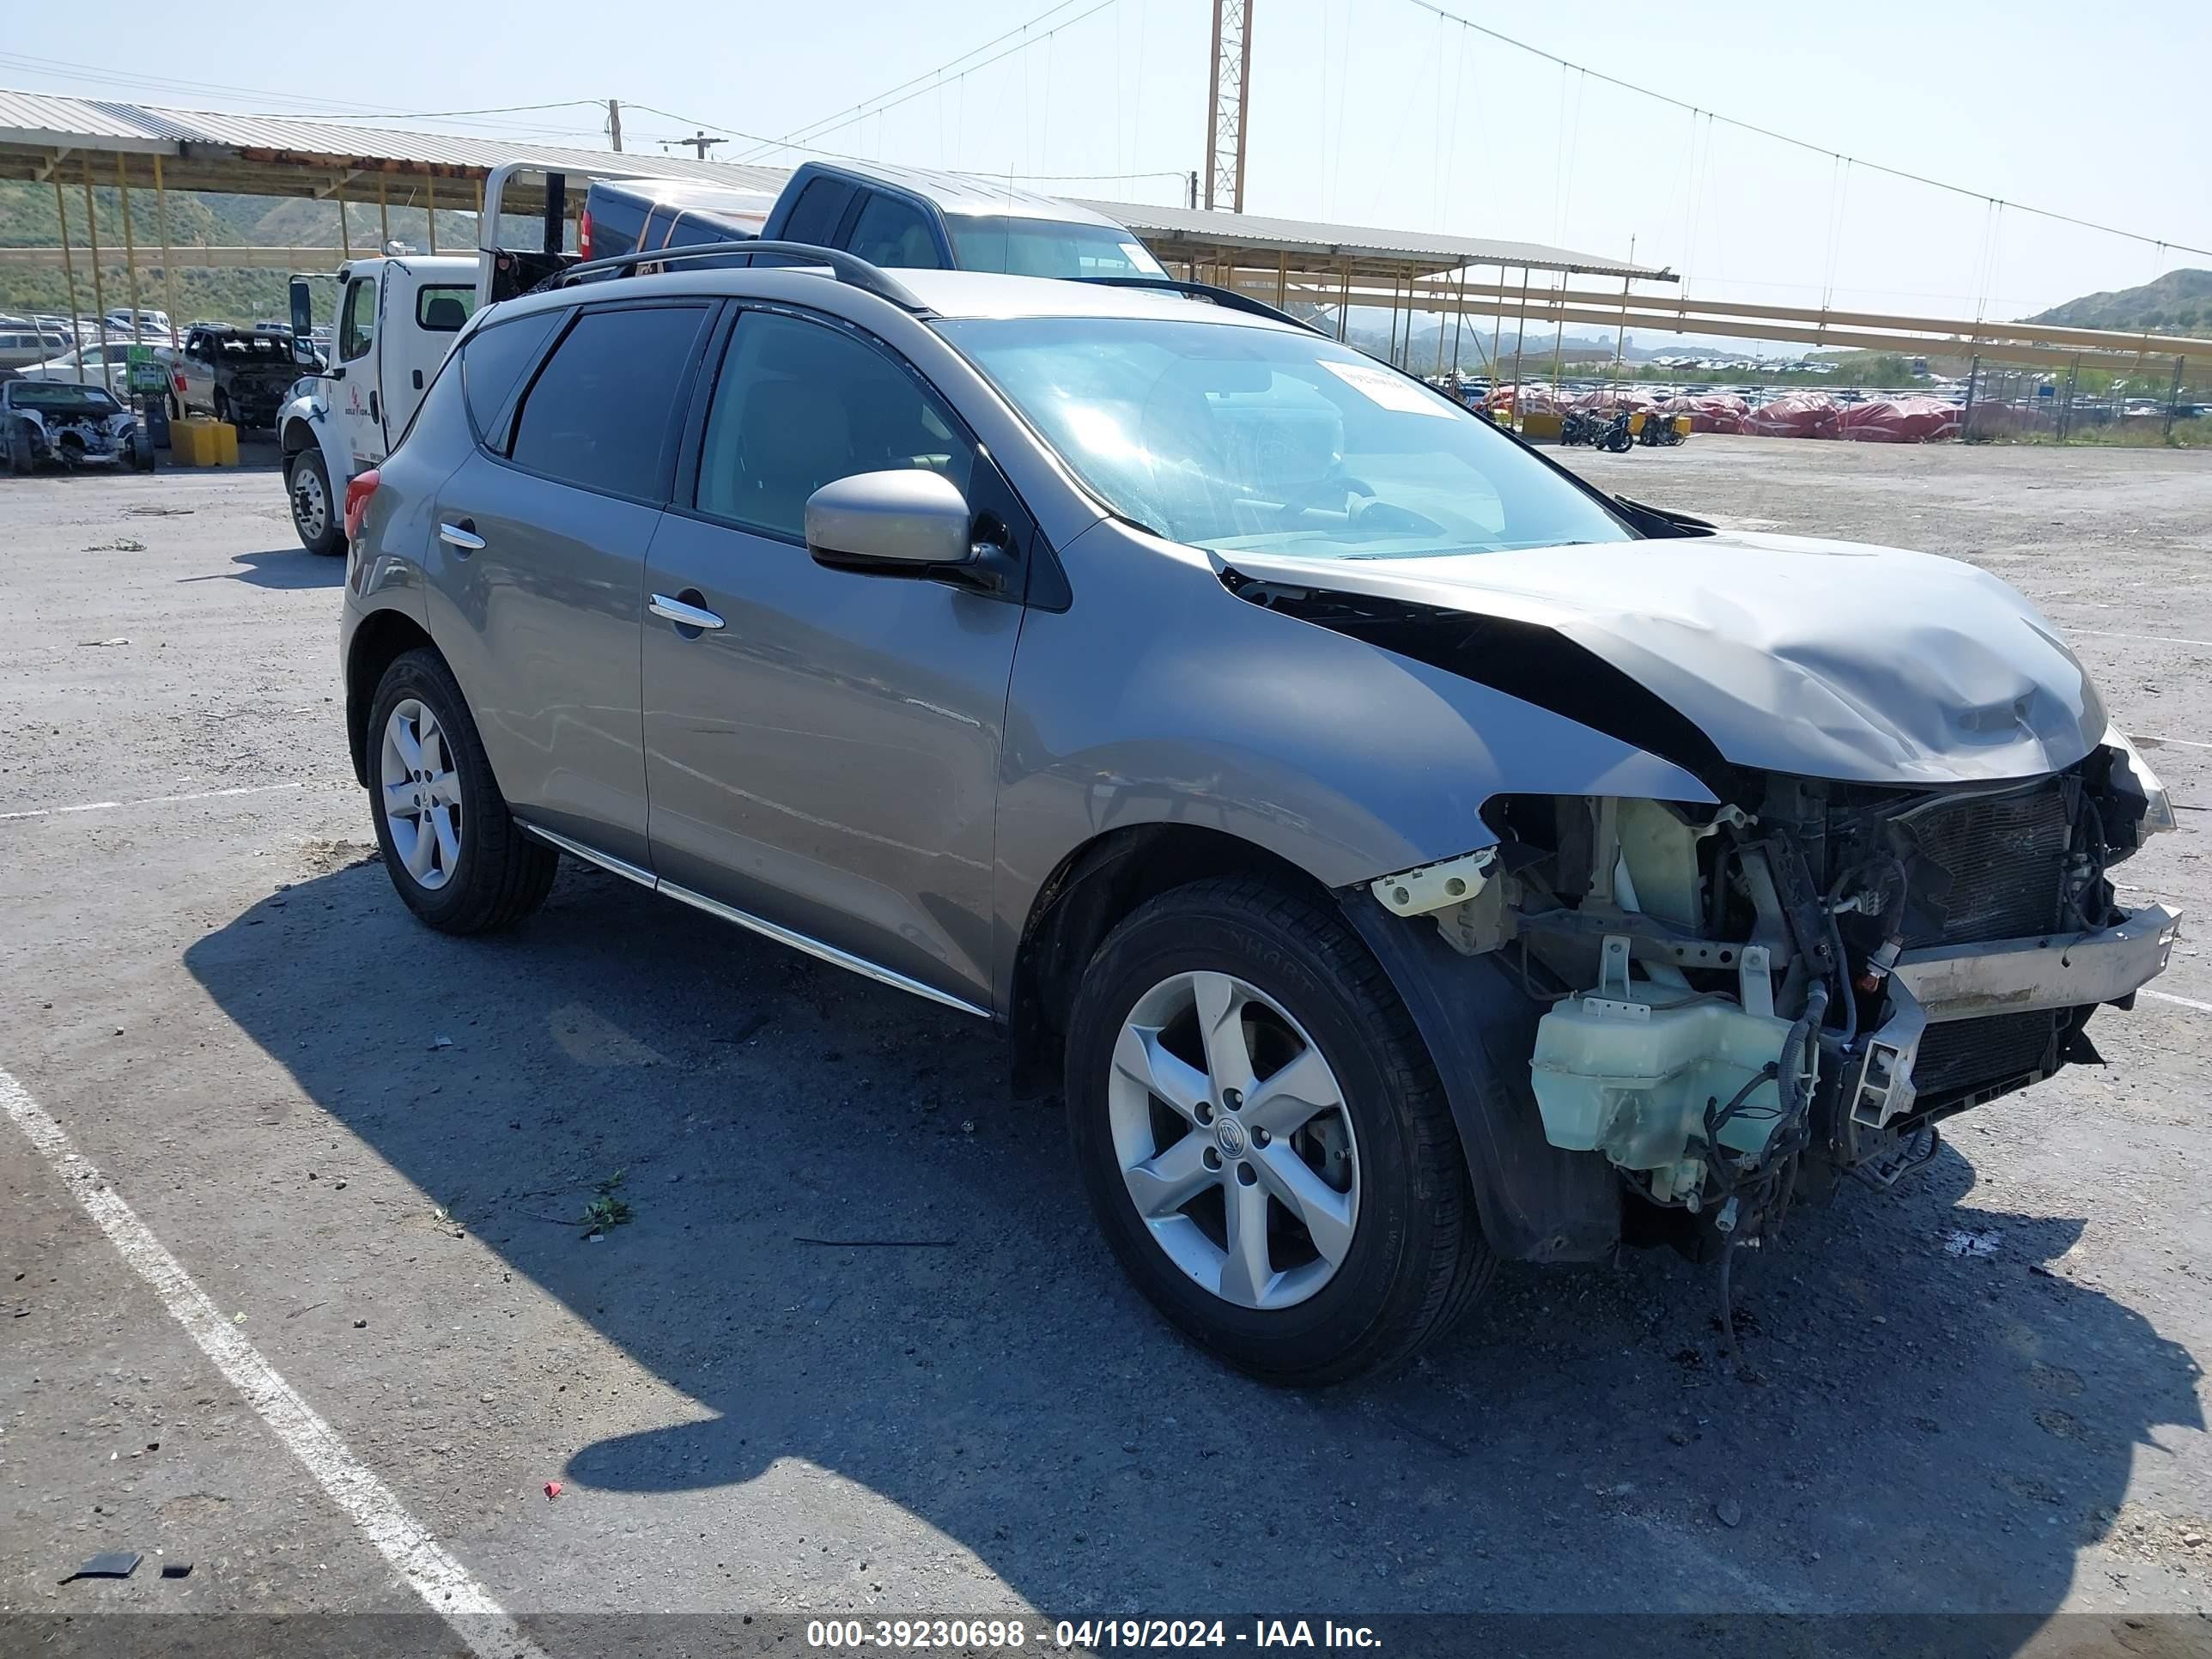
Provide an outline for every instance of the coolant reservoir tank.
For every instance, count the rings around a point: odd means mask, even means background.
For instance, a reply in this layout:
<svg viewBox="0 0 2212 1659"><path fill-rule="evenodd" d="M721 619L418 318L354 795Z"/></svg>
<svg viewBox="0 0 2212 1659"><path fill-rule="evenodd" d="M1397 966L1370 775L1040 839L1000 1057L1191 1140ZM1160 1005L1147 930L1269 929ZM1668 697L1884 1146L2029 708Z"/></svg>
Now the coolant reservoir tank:
<svg viewBox="0 0 2212 1659"><path fill-rule="evenodd" d="M1631 979L1628 939L1613 934L1603 940L1600 987L1556 1004L1539 1022L1532 1063L1532 1079L1547 1139L1565 1150L1601 1151L1615 1164L1631 1170L1668 1173L1653 1187L1663 1197L1694 1171L1684 1165L1693 1139L1702 1146L1707 1103L1726 1105L1770 1063L1778 1062L1792 1023L1774 1014L1767 951L1761 946L1742 948L1738 995L1695 994L1683 986ZM1782 1097L1776 1079L1759 1081L1720 1134L1723 1144L1739 1155L1760 1152L1779 1119Z"/></svg>

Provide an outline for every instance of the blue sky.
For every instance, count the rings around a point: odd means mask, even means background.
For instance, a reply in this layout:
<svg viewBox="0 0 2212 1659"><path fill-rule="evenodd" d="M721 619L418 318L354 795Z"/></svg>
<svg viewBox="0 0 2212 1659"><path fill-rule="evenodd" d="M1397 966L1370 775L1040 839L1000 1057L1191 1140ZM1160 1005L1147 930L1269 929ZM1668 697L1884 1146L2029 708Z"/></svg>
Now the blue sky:
<svg viewBox="0 0 2212 1659"><path fill-rule="evenodd" d="M1070 194L1174 200L1203 143L1209 0L1070 0L1029 34L1039 43L919 87L893 108L821 125L1036 16L1045 0L708 5L671 0L636 12L551 0L479 25L481 13L397 0L373 9L234 5L214 51L198 51L169 10L135 3L111 6L93 33L54 9L20 9L0 49L0 84L195 106L304 111L319 103L413 112L619 96L631 149L690 129L653 107L720 130L780 137L816 125L817 146L881 159L1013 173ZM1247 208L1260 212L1546 240L1673 265L1700 295L1954 314L2016 314L2212 258L2145 246L1878 175L1653 103L1467 33L1406 0L1256 0ZM1440 0L1451 9L1578 63L1848 154L2177 242L2212 247L2212 145L2197 74L2212 58L2212 7L2161 0L2111 11L2073 3L1777 5L1771 0L1586 0L1570 9ZM604 143L596 111L574 107L421 123L459 131Z"/></svg>

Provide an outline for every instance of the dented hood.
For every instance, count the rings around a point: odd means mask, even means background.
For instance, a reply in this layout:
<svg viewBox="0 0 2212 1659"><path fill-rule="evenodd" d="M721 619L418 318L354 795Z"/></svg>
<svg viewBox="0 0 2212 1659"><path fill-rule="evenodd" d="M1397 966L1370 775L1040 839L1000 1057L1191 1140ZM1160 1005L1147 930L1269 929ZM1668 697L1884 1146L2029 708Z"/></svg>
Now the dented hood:
<svg viewBox="0 0 2212 1659"><path fill-rule="evenodd" d="M1262 582L1361 595L1547 627L1608 661L1698 726L1726 760L1742 766L1833 780L1913 786L2022 779L2069 766L2102 738L2107 720L2089 677L2053 626L2006 583L1966 563L1921 553L1850 543L1756 533L1729 534L1398 560L1304 559L1237 550L1214 555L1218 563Z"/></svg>

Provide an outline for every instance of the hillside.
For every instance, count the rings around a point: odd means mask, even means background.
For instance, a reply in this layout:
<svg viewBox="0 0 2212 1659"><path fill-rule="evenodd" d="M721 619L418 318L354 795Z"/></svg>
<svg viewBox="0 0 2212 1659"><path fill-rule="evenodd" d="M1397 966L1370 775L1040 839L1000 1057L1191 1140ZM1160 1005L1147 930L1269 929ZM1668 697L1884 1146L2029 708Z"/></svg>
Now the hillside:
<svg viewBox="0 0 2212 1659"><path fill-rule="evenodd" d="M337 204L293 198L172 191L167 198L172 249L198 246L330 249L329 258L309 262L319 269L338 264L339 226ZM174 283L179 323L195 319L244 322L286 315L286 272L277 270L210 270L180 263ZM52 247L61 241L55 196L50 185L0 182L0 248ZM0 259L0 311L67 313L67 281L61 269L11 264ZM142 305L166 308L168 302L160 269L161 233L154 193L133 190L131 228L137 245ZM119 191L98 186L93 192L98 219L104 299L110 307L126 302ZM82 189L70 185L63 193L70 243L77 252L77 307L88 315L94 306ZM380 241L380 217L374 204L347 204L347 227L356 252L374 252ZM438 226L441 249L462 250L475 246L475 215L440 210ZM427 246L427 215L420 209L392 205L389 214L391 235L420 249Z"/></svg>
<svg viewBox="0 0 2212 1659"><path fill-rule="evenodd" d="M2212 333L2212 270L2185 268L2170 271L2150 283L2134 288L2081 296L2025 320L2067 326L2148 330L2153 331L2200 334Z"/></svg>

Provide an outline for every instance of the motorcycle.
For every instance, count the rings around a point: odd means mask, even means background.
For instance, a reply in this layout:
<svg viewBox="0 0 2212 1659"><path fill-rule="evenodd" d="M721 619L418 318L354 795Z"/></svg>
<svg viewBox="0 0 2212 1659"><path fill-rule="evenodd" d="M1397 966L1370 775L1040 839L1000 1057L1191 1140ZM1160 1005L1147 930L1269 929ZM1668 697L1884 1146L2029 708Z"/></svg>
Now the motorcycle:
<svg viewBox="0 0 2212 1659"><path fill-rule="evenodd" d="M1595 434L1589 441L1593 447L1615 453L1627 453L1637 441L1632 431L1631 411L1622 408L1614 413L1609 421L1603 422Z"/></svg>
<svg viewBox="0 0 2212 1659"><path fill-rule="evenodd" d="M1587 444L1594 445L1598 442L1601 424L1596 416L1589 412L1578 410L1570 410L1563 417L1559 441L1563 447L1577 447Z"/></svg>
<svg viewBox="0 0 2212 1659"><path fill-rule="evenodd" d="M1649 447L1674 447L1684 442L1686 419L1656 411L1644 411L1638 414L1634 424L1636 441Z"/></svg>

